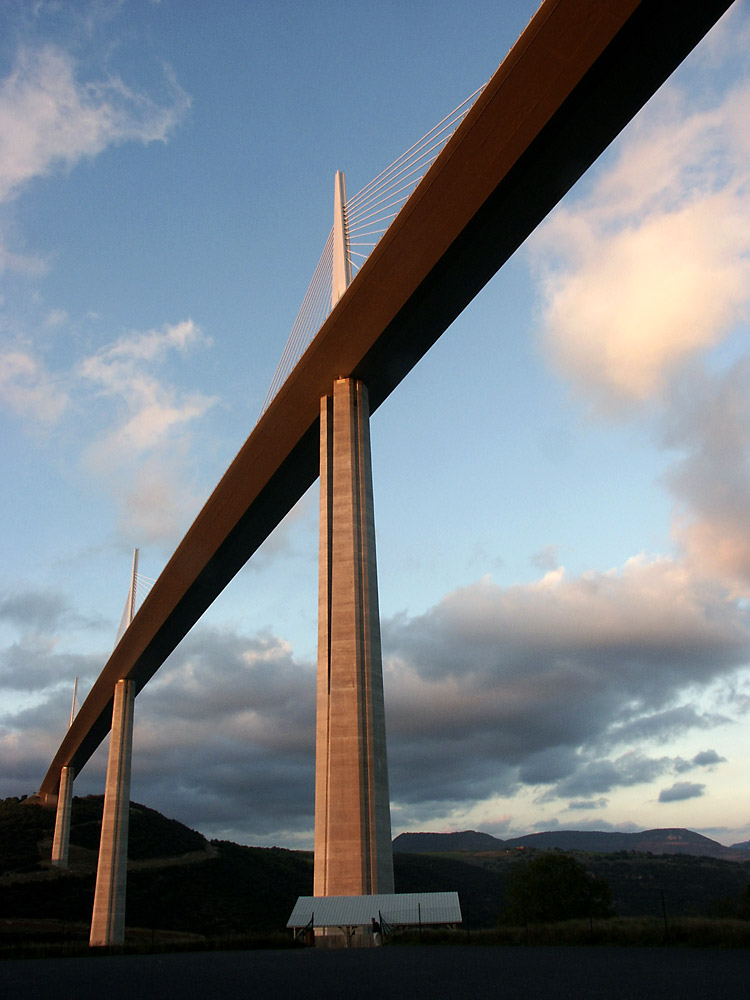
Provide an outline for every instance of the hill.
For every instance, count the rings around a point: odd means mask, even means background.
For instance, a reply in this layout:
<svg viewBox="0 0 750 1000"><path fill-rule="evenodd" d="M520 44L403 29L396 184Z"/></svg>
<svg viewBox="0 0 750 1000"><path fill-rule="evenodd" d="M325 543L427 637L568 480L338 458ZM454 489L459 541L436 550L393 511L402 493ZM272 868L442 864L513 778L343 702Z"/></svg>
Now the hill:
<svg viewBox="0 0 750 1000"><path fill-rule="evenodd" d="M312 894L312 853L272 848L247 847L221 841L207 841L202 835L146 806L131 802L126 924L131 927L188 933L219 939L235 934L267 934L282 930L298 896ZM59 928L90 921L103 797L74 798L72 814L70 867L65 871L52 868L49 861L54 814L36 805L24 804L15 799L0 800L0 912L7 932L8 918L53 921ZM611 887L617 912L624 916L649 915L661 918L664 907L671 916L698 914L730 915L740 913L740 896L750 881L750 859L740 851L743 862L706 856L601 850L575 853L593 875L604 878ZM429 843L444 849L431 852L413 852L423 833L396 838L394 860L396 892L457 890L466 922L472 927L495 927L505 906L505 885L509 870L546 845L543 838L514 848L485 834L469 832L471 836L431 834ZM469 843L478 845L478 849L454 848ZM399 844L405 844L410 850L398 852Z"/></svg>
<svg viewBox="0 0 750 1000"><path fill-rule="evenodd" d="M395 852L406 853L416 853L496 850L505 848L507 843L488 834L474 831L465 831L449 833L402 833L393 840L393 848Z"/></svg>
<svg viewBox="0 0 750 1000"><path fill-rule="evenodd" d="M601 831L550 831L504 840L474 831L451 833L404 833L394 839L394 850L411 853L515 849L519 848L556 849L567 851L602 852L632 851L655 854L685 854L734 860L745 860L748 852L739 845L726 847L702 835L686 829L658 829L634 833L626 833Z"/></svg>
<svg viewBox="0 0 750 1000"><path fill-rule="evenodd" d="M220 841L208 842L201 834L137 802L130 805L126 925L218 936L238 932L264 932L283 929L298 896L312 893L312 854L275 848L253 848ZM91 921L103 799L102 795L73 799L70 840L70 868L63 870L52 868L49 861L55 813L11 798L0 802L0 913L9 918L50 918L65 922Z"/></svg>

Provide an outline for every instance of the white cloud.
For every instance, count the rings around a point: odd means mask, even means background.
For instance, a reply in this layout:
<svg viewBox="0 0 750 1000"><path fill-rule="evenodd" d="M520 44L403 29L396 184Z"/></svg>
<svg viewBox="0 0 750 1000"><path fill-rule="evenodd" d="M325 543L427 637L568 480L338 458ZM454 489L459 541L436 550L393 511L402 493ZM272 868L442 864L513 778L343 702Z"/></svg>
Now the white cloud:
<svg viewBox="0 0 750 1000"><path fill-rule="evenodd" d="M146 95L132 90L116 77L101 81L82 82L76 79L76 67L70 55L56 46L47 45L40 49L20 48L12 72L0 83L0 202L13 198L29 180L62 169L69 169L83 158L96 156L109 146L127 141L164 141L185 113L190 101L173 79L170 83L172 98L170 105L159 106Z"/></svg>
<svg viewBox="0 0 750 1000"><path fill-rule="evenodd" d="M747 387L750 376L750 356L739 340L750 315L750 87L747 78L716 97L709 74L694 81L691 99L670 84L647 106L619 141L611 162L596 170L588 192L555 211L531 243L542 278L544 346L554 366L600 413L630 415L637 410L652 417L658 442L676 457L662 479L673 495L672 536L690 577L716 580L736 596L750 595L750 410ZM724 24L703 60L713 61L721 48L725 62L742 51ZM739 22L746 36L747 20Z"/></svg>
<svg viewBox="0 0 750 1000"><path fill-rule="evenodd" d="M41 364L28 352L17 349L0 353L0 403L18 416L28 419L32 422L51 425L57 422L69 404L67 392L59 386L59 381L47 372Z"/></svg>
<svg viewBox="0 0 750 1000"><path fill-rule="evenodd" d="M172 352L186 353L189 349L211 343L190 319L147 331L131 333L84 360L79 369L83 379L94 385L98 394L114 401L118 415L113 426L99 434L86 451L86 465L115 486L122 505L122 528L129 538L135 536L143 543L174 537L184 525L187 514L195 507L195 499L184 483L183 465L191 443L189 427L215 404L216 399L197 392L180 393L173 385L157 378L153 370Z"/></svg>
<svg viewBox="0 0 750 1000"><path fill-rule="evenodd" d="M83 360L80 366L82 376L94 384L101 395L117 398L125 414L116 428L105 435L92 447L89 458L93 465L109 466L153 450L172 438L186 424L204 415L217 400L196 391L179 396L175 388L153 376L152 368L171 350L185 351L192 346L210 343L190 319L174 325L167 324L160 329L134 333L120 339L114 344Z"/></svg>
<svg viewBox="0 0 750 1000"><path fill-rule="evenodd" d="M750 98L750 84L743 84L712 108L688 112L675 92L669 90L655 109L649 107L622 142L616 164L599 176L588 196L553 213L531 245L544 275L544 341L555 366L604 410L660 396L670 375L693 355L718 343L738 320L747 317L750 300L750 133L746 111Z"/></svg>
<svg viewBox="0 0 750 1000"><path fill-rule="evenodd" d="M7 271L28 277L39 277L47 271L47 263L39 256L32 254L26 254L10 249L7 242L6 234L0 228L0 275Z"/></svg>

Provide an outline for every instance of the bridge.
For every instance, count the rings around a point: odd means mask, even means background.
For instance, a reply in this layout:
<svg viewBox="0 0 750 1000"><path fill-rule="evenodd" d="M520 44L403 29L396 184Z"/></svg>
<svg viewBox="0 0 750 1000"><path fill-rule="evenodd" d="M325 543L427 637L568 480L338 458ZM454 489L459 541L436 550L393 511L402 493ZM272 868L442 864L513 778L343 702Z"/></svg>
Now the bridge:
<svg viewBox="0 0 750 1000"><path fill-rule="evenodd" d="M188 531L122 637L67 732L41 784L40 797L55 801L63 768L77 775L110 730L115 689L120 681L132 682L133 691L139 693L190 629L319 475L320 402L338 378L354 379L368 388L370 411L376 409L649 98L731 4L731 0L546 0L479 96L266 407L257 424Z"/></svg>

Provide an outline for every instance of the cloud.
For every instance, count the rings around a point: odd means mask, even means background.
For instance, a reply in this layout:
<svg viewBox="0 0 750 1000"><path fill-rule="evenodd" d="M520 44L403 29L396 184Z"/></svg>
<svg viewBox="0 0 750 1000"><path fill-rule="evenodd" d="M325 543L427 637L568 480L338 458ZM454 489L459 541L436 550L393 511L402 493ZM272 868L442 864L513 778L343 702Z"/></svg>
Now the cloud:
<svg viewBox="0 0 750 1000"><path fill-rule="evenodd" d="M616 164L600 173L588 195L555 211L531 244L542 278L544 343L554 366L604 411L661 396L668 378L697 352L716 345L737 321L747 317L750 300L750 134L745 110L750 99L750 84L743 82L714 106L693 111L672 87L639 117L620 144Z"/></svg>
<svg viewBox="0 0 750 1000"><path fill-rule="evenodd" d="M70 55L56 46L50 44L38 49L20 48L11 72L0 83L0 201L7 201L16 196L31 179L72 167L82 159L96 156L109 146L131 141L146 143L165 140L185 114L190 101L172 77L168 77L169 103L160 105L145 94L132 90L119 77L83 82L76 79L76 67Z"/></svg>
<svg viewBox="0 0 750 1000"><path fill-rule="evenodd" d="M663 441L665 447L681 451L683 455L666 474L665 481L677 500L672 532L696 572L722 579L739 595L750 595L750 400L748 392L750 381L750 359L750 354L738 360L723 372L714 375L702 370L691 371L673 390L669 415L664 422Z"/></svg>
<svg viewBox="0 0 750 1000"><path fill-rule="evenodd" d="M175 538L198 503L184 482L184 464L191 445L190 427L214 406L217 399L196 391L180 393L175 386L157 377L156 370L174 352L184 355L194 348L209 345L210 341L190 319L176 324L166 324L158 329L131 333L83 360L79 367L80 378L94 387L97 396L113 401L117 414L114 424L99 434L89 446L85 458L86 466L114 487L122 505L121 530L129 537L137 537L142 544Z"/></svg>
<svg viewBox="0 0 750 1000"><path fill-rule="evenodd" d="M543 571L555 570L559 566L558 551L558 546L550 544L544 547L533 555L530 561L533 566Z"/></svg>
<svg viewBox="0 0 750 1000"><path fill-rule="evenodd" d="M726 762L726 758L722 757L714 750L706 750L695 755L692 761L693 765L703 767L712 766L721 763Z"/></svg>
<svg viewBox="0 0 750 1000"><path fill-rule="evenodd" d="M650 758L639 751L630 750L615 760L602 759L586 762L563 781L559 782L542 797L542 801L549 801L558 798L566 798L572 795L588 795L598 792L608 792L615 788L650 783L666 771L671 770L673 762L669 757Z"/></svg>
<svg viewBox="0 0 750 1000"><path fill-rule="evenodd" d="M593 173L588 191L565 202L543 225L530 243L540 281L542 341L553 367L602 415L650 415L658 444L674 458L662 480L674 497L672 537L690 573L719 581L737 596L750 596L750 405L747 391L750 357L740 338L750 317L750 130L746 111L750 98L750 83L746 77L732 88L712 88L710 73L700 77L701 95L689 97L671 83L640 114L617 143L613 157ZM720 41L725 62L742 49L723 26L703 63L713 61Z"/></svg>
<svg viewBox="0 0 750 1000"><path fill-rule="evenodd" d="M395 826L426 827L436 819L457 823L481 801L520 795L576 813L605 808L611 791L639 787L695 767L712 767L723 760L715 750L698 750L690 760L648 751L663 733L686 737L705 723L697 701L718 680L732 679L750 652L750 627L741 605L696 582L671 560L631 560L621 571L567 579L562 571L525 586L502 588L485 579L451 593L423 616L383 621L390 782ZM270 633L244 635L230 628L198 626L188 635L137 700L133 795L211 834L251 842L308 845L313 821L315 664L296 658L287 641ZM2 604L16 628L36 629L5 648L0 683L7 692L27 679L40 704L3 718L0 751L9 762L0 780L4 795L34 791L47 767L66 720L72 676L84 673L93 680L102 658L73 657L57 650L55 634L66 605L48 593L34 617L32 596ZM101 791L102 764L94 762L77 781L78 792ZM700 786L678 781L665 795Z"/></svg>
<svg viewBox="0 0 750 1000"><path fill-rule="evenodd" d="M742 605L727 599L721 589L694 579L677 561L641 557L628 561L620 572L590 573L568 580L560 570L530 585L502 588L485 579L449 594L425 615L383 622L383 643L387 653L386 692L393 799L399 803L442 803L445 808L494 795L514 796L523 787L536 787L543 799L592 799L615 788L647 784L677 768L677 757L651 756L632 747L684 735L726 719L722 714L696 708L695 693L708 687L715 677L730 676L748 661L750 627Z"/></svg>
<svg viewBox="0 0 750 1000"><path fill-rule="evenodd" d="M658 800L661 803L666 803L680 801L703 796L704 794L705 785L701 784L686 782L677 782L669 788L661 790Z"/></svg>
<svg viewBox="0 0 750 1000"><path fill-rule="evenodd" d="M12 250L8 245L7 235L3 230L3 223L0 219L0 274L8 271L28 277L37 277L45 274L48 266L46 261L38 255L32 254L27 254Z"/></svg>
<svg viewBox="0 0 750 1000"><path fill-rule="evenodd" d="M32 628L36 631L48 631L55 628L70 612L69 602L63 595L51 590L42 591L34 590L21 590L9 595L0 595L0 622L26 628Z"/></svg>
<svg viewBox="0 0 750 1000"><path fill-rule="evenodd" d="M134 783L148 790L149 801L169 802L174 814L186 818L217 836L230 827L247 840L267 840L283 831L301 833L312 829L315 746L315 664L296 661L287 642L269 634L247 637L222 629L203 629L190 634L148 687L147 696L136 703L136 733L137 761L134 765Z"/></svg>
<svg viewBox="0 0 750 1000"><path fill-rule="evenodd" d="M57 640L30 634L3 649L3 661L0 670L0 689L7 691L35 693L62 684L71 684L74 677L90 677L100 671L104 661L103 657L85 656L57 651Z"/></svg>
<svg viewBox="0 0 750 1000"><path fill-rule="evenodd" d="M692 705L684 704L645 714L615 725L610 728L610 738L613 744L635 744L645 742L665 743L691 730L711 728L729 721L725 715L715 712L699 711Z"/></svg>
<svg viewBox="0 0 750 1000"><path fill-rule="evenodd" d="M19 349L0 352L0 404L22 418L45 425L53 425L59 420L69 403L68 393L60 386L60 381L46 371L40 362L29 353Z"/></svg>
<svg viewBox="0 0 750 1000"><path fill-rule="evenodd" d="M199 391L181 390L176 383L180 368L172 362L167 380L159 371L175 355L187 358L192 351L210 346L211 342L191 319L143 331L133 331L72 365L68 370L50 371L32 352L19 345L0 352L0 405L23 420L27 427L49 431L66 419L70 431L86 412L86 423L78 437L88 441L76 459L111 489L121 509L120 529L128 539L136 538L140 544L175 541L199 502L186 482L186 466L192 444L194 428L218 400ZM63 315L58 312L47 315L51 324L62 322Z"/></svg>
<svg viewBox="0 0 750 1000"><path fill-rule="evenodd" d="M61 637L66 633L88 631L98 623L75 612L67 595L50 589L18 588L15 592L0 595L0 626L7 643L0 651L0 693L16 692L41 693L72 683L74 677L94 676L103 663L103 659L60 650Z"/></svg>

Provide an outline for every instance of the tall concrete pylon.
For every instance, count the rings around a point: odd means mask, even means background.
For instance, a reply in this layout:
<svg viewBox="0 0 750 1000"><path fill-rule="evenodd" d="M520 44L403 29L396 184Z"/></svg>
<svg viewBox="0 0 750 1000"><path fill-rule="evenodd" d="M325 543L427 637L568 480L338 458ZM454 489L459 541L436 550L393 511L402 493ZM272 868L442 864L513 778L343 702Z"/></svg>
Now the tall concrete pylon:
<svg viewBox="0 0 750 1000"><path fill-rule="evenodd" d="M113 711L94 902L89 943L91 947L124 944L130 790L135 684L134 680L120 679L114 688ZM134 553L127 613L128 625L134 617L138 560L138 549Z"/></svg>
<svg viewBox="0 0 750 1000"><path fill-rule="evenodd" d="M135 682L131 680L119 680L115 686L112 723L95 893L89 944L93 947L124 944L130 780Z"/></svg>
<svg viewBox="0 0 750 1000"><path fill-rule="evenodd" d="M322 896L392 893L394 889L375 540L367 387L359 379L341 378L334 383L332 394L321 399L318 670L317 695L314 895ZM349 282L346 241L344 176L336 174L333 295L334 303Z"/></svg>
<svg viewBox="0 0 750 1000"><path fill-rule="evenodd" d="M68 868L70 824L74 772L72 767L64 766L61 771L51 858L51 864L56 867Z"/></svg>

